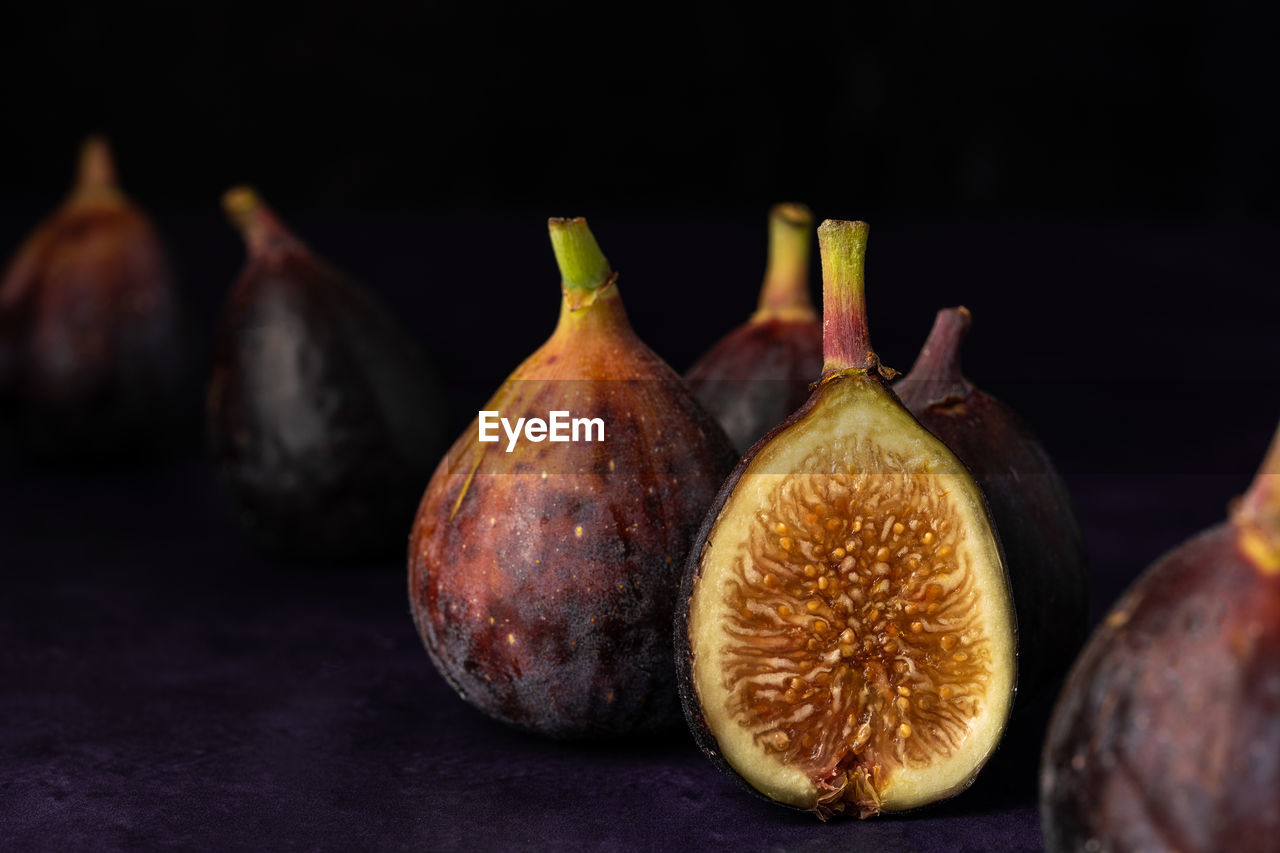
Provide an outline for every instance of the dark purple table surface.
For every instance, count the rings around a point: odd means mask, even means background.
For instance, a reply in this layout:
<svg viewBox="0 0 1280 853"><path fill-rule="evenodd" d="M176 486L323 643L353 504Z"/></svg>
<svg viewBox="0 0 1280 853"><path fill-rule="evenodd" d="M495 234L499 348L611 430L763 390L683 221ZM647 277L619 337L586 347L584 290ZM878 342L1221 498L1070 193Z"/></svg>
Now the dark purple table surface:
<svg viewBox="0 0 1280 853"><path fill-rule="evenodd" d="M825 824L752 798L712 767L683 732L644 742L573 744L550 742L491 723L457 699L434 671L409 620L402 567L396 563L349 569L316 569L278 564L256 554L240 536L203 462L186 460L131 472L75 473L11 468L0 487L5 581L0 613L0 845L13 849L79 849L174 845L199 848L458 849L693 849L710 845L749 850L1036 850L1041 844L1035 801L1035 760L1041 722L1035 713L1016 727L973 788L949 803L911 815ZM1144 535L1122 534L1121 516L1156 516L1165 483L1152 477L1098 478L1077 485L1089 541L1113 554L1095 568L1101 575L1129 555L1149 554L1169 525L1148 524Z"/></svg>
<svg viewBox="0 0 1280 853"><path fill-rule="evenodd" d="M957 799L914 814L825 824L750 796L713 768L683 732L645 742L574 744L550 742L491 723L455 697L433 669L411 623L400 561L338 570L281 564L257 553L242 537L208 466L196 451L150 466L79 472L36 465L0 444L0 847L17 850L177 847L200 849L632 849L1010 851L1041 849L1035 768L1047 701L1016 725L975 785ZM1274 228L901 226L873 232L872 332L893 365L906 367L937 306L964 301L975 307L973 375L1025 414L1060 460L1075 498L1092 559L1094 622L1133 578L1161 552L1225 515L1226 502L1244 488L1276 422ZM520 238L505 251L531 280L513 291L480 349L471 322L493 297L470 282L469 226L449 218L367 217L351 243L333 217L315 216L298 230L335 248L326 254L367 281L426 343L450 380L457 430L504 374L549 332L554 316L554 273L539 219L520 214L495 225ZM633 321L678 366L749 311L749 298L709 330L704 298L695 310L672 302L663 270L704 277L705 246L757 245L763 232L754 215L716 224L640 216L598 228L624 278ZM212 208L166 219L186 268L196 314L207 327L241 256ZM453 284L441 315L441 293L397 274L452 240L463 248L435 253L433 272ZM762 248L735 262L734 280L758 281ZM642 251L675 244L677 264ZM912 290L894 289L896 279L932 284Z"/></svg>

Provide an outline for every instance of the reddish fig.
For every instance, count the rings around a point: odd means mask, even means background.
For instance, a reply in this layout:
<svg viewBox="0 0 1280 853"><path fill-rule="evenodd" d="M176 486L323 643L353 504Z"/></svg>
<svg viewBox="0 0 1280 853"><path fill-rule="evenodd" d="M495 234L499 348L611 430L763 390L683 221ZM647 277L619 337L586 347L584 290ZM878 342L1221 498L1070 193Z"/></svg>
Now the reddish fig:
<svg viewBox="0 0 1280 853"><path fill-rule="evenodd" d="M390 316L361 286L319 260L281 223L251 189L236 188L225 195L224 208L247 242L248 260L227 301L219 330L206 411L215 460L250 532L267 548L288 556L342 562L393 554L399 549L443 437L443 405L425 357Z"/></svg>
<svg viewBox="0 0 1280 853"><path fill-rule="evenodd" d="M40 452L61 456L105 456L151 449L172 437L185 358L179 298L174 275L151 221L119 189L107 141L93 136L82 145L77 184L65 202L29 236L12 261L0 286L0 394L10 395L20 410L31 445Z"/></svg>
<svg viewBox="0 0 1280 853"><path fill-rule="evenodd" d="M808 399L810 382L822 369L822 328L809 296L809 259L813 220L808 208L797 204L775 205L770 214L768 263L758 309L747 322L726 335L688 371L686 378L698 401L721 422L738 452L743 453Z"/></svg>
<svg viewBox="0 0 1280 853"><path fill-rule="evenodd" d="M636 336L628 322L614 274L583 219L551 219L550 236L562 278L561 316L552 337L513 372L439 465L422 500L409 545L409 592L416 625L438 670L463 698L497 720L555 737L590 737L649 731L678 723L678 704L672 663L671 620L681 567L698 524L735 458L721 429L696 403L678 376ZM556 438L557 416L564 434Z"/></svg>
<svg viewBox="0 0 1280 853"><path fill-rule="evenodd" d="M1276 436L1259 475L1225 522L1202 533L1160 558L1126 593L1094 633L1067 680L1053 716L1043 754L1041 800L1044 835L1050 851L1170 850L1215 852L1275 850L1280 835L1280 591L1280 434Z"/></svg>
<svg viewBox="0 0 1280 853"><path fill-rule="evenodd" d="M1015 693L1015 620L1002 554L979 488L953 453L914 419L887 387L894 372L882 367L869 343L863 289L866 223L827 221L818 230L824 278L824 365L818 385L805 405L751 449L718 495L690 555L675 629L683 704L695 737L711 759L767 798L826 817L840 812L867 816L919 807L957 793L971 783L1002 736Z"/></svg>
<svg viewBox="0 0 1280 853"><path fill-rule="evenodd" d="M962 373L960 351L970 324L970 312L962 307L939 311L933 329L909 374L893 386L903 402L929 431L939 438L966 464L984 493L1007 557L1019 628L1019 707L1064 675L1084 639L1088 617L1087 555L1068 491L1044 449L1033 434L1008 407L967 380Z"/></svg>

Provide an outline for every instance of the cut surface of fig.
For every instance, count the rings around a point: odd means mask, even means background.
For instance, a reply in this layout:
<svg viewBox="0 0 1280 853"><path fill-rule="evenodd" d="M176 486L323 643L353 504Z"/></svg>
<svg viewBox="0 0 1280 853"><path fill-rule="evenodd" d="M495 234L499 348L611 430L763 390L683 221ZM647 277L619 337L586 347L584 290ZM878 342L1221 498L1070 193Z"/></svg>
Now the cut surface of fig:
<svg viewBox="0 0 1280 853"><path fill-rule="evenodd" d="M677 627L678 641L686 642L686 706L697 737L749 785L774 800L825 815L849 811L863 816L924 805L963 790L993 751L1004 729L1014 690L1015 626L1002 557L979 490L952 452L920 426L885 386L873 353L849 345L849 331L828 323L827 371L811 400L739 465L704 527L686 578L687 621ZM821 231L825 267L841 264L839 236ZM854 307L832 298L830 281L826 309L862 312L860 289ZM865 341L865 318L857 317L855 334ZM855 223L827 223L846 234Z"/></svg>

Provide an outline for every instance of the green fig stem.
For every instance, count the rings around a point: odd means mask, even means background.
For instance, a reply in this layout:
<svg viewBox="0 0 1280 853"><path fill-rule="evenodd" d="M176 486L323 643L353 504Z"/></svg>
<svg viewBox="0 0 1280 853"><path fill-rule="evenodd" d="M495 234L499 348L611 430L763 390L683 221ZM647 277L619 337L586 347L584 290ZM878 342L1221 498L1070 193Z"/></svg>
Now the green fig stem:
<svg viewBox="0 0 1280 853"><path fill-rule="evenodd" d="M80 148L75 192L83 194L105 191L114 191L118 189L116 168L109 143L104 136L95 134L85 139Z"/></svg>
<svg viewBox="0 0 1280 853"><path fill-rule="evenodd" d="M873 371L879 367L879 360L870 345L865 304L864 263L869 227L866 222L854 221L826 220L817 228L823 275L823 319L824 377L851 370Z"/></svg>
<svg viewBox="0 0 1280 853"><path fill-rule="evenodd" d="M284 242L297 241L253 188L246 186L237 186L226 192L222 200L223 209L234 227L241 232L251 256L260 254L272 246Z"/></svg>
<svg viewBox="0 0 1280 853"><path fill-rule="evenodd" d="M1253 560L1259 569L1269 574L1280 574L1280 432L1276 433L1262 465L1245 495L1235 510L1234 519L1242 529L1241 547Z"/></svg>
<svg viewBox="0 0 1280 853"><path fill-rule="evenodd" d="M566 219L552 218L547 221L553 249L562 279L562 291L566 302L574 310L594 303L597 294L614 281L615 277L608 262L584 219L580 218Z"/></svg>
<svg viewBox="0 0 1280 853"><path fill-rule="evenodd" d="M803 204L785 203L774 206L770 212L768 261L758 309L751 319L753 323L777 319L793 321L813 321L817 319L809 291L809 266L812 237L813 215Z"/></svg>
<svg viewBox="0 0 1280 853"><path fill-rule="evenodd" d="M949 397L964 397L971 387L963 374L961 352L971 324L971 314L967 308L959 306L939 310L930 333L905 381L928 383L929 395L934 399L943 399Z"/></svg>

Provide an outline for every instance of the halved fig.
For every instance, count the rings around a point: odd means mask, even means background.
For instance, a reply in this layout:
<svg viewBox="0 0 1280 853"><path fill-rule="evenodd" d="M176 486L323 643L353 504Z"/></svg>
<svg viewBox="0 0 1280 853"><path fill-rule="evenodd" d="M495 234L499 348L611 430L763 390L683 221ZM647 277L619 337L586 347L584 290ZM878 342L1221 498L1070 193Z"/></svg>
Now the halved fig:
<svg viewBox="0 0 1280 853"><path fill-rule="evenodd" d="M886 386L894 372L881 366L868 341L863 292L866 223L827 221L818 230L824 277L824 370L811 399L740 461L706 519L687 566L675 631L684 710L697 740L712 759L769 799L826 816L850 811L862 817L923 806L967 788L995 748L1006 725L1015 690L1015 619L1001 548L979 489L957 457L918 423Z"/></svg>

